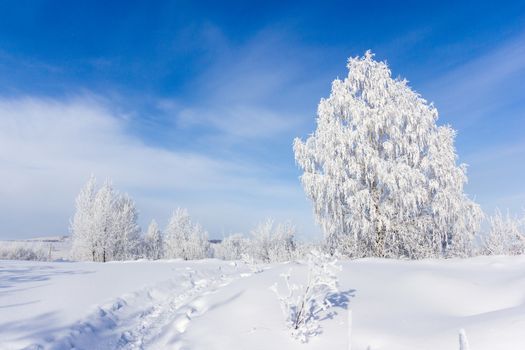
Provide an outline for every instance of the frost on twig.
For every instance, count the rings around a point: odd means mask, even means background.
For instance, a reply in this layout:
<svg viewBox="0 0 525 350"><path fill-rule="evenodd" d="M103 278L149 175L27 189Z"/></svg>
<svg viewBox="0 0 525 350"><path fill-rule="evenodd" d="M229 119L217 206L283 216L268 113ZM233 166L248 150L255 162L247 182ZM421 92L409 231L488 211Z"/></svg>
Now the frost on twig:
<svg viewBox="0 0 525 350"><path fill-rule="evenodd" d="M329 255L316 251L312 251L308 258L308 277L305 285L294 284L290 282L291 271L281 275L284 279L286 288L286 294L280 294L276 284L270 288L277 294L283 313L286 319L286 323L291 331L291 335L302 342L307 342L310 337L319 334L321 330L319 324L319 320L322 314L332 306L330 296L338 292L338 285L337 272L341 269L336 260Z"/></svg>

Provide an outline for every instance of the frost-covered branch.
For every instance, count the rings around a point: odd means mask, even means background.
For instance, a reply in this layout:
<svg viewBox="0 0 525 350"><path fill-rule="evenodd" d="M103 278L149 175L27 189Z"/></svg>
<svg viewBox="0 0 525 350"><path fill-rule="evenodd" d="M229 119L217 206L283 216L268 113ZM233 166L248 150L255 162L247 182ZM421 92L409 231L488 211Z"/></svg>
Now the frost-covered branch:
<svg viewBox="0 0 525 350"><path fill-rule="evenodd" d="M317 335L320 331L319 319L321 313L331 307L330 296L338 291L338 284L337 273L340 269L335 260L328 255L317 251L313 251L308 258L308 277L305 285L294 284L290 282L291 272L281 275L284 279L286 290L286 294L281 294L276 284L271 288L277 295L288 326L291 331L292 336L303 342L307 342L309 337Z"/></svg>

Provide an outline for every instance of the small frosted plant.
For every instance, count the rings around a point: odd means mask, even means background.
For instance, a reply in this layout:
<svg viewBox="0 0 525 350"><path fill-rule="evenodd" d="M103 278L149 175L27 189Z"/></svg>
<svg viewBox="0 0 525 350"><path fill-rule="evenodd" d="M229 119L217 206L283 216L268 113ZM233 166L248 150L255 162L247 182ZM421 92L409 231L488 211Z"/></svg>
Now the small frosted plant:
<svg viewBox="0 0 525 350"><path fill-rule="evenodd" d="M291 332L291 335L302 342L307 342L310 337L320 333L319 319L322 313L329 309L332 305L330 300L330 296L338 292L338 285L337 272L341 270L335 259L329 255L316 251L312 251L308 257L308 277L305 285L294 284L290 283L291 271L281 275L283 277L287 291L284 295L279 292L276 284L270 288L277 294L287 325Z"/></svg>

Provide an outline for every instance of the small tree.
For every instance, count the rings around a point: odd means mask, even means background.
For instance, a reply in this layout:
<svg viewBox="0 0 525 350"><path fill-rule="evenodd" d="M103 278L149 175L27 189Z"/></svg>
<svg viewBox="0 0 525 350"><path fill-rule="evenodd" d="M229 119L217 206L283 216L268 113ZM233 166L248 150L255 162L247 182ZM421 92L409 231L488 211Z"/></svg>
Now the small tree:
<svg viewBox="0 0 525 350"><path fill-rule="evenodd" d="M268 219L261 223L254 228L251 233L250 249L251 255L255 260L261 261L267 263L271 262L288 261L293 259L296 247L295 238L295 227L289 223L280 223L276 225L272 219Z"/></svg>
<svg viewBox="0 0 525 350"><path fill-rule="evenodd" d="M219 244L214 245L214 257L225 260L240 260L247 254L248 250L249 241L241 234L234 234L224 238Z"/></svg>
<svg viewBox="0 0 525 350"><path fill-rule="evenodd" d="M272 250L273 246L272 238L273 220L267 219L266 221L261 223L254 228L251 233L250 250L250 255L255 259L266 263L270 262L270 251Z"/></svg>
<svg viewBox="0 0 525 350"><path fill-rule="evenodd" d="M270 261L288 261L293 260L296 256L297 248L297 244L295 240L296 232L296 227L289 222L282 223L278 223L275 228L273 235L273 248L270 252Z"/></svg>
<svg viewBox="0 0 525 350"><path fill-rule="evenodd" d="M129 196L124 194L125 195L118 195L115 200L114 207L112 211L113 215L113 225L112 229L114 237L113 238L113 260L129 260L134 259L140 256L143 244L140 227L137 223L138 217L138 212L133 201Z"/></svg>
<svg viewBox="0 0 525 350"><path fill-rule="evenodd" d="M93 261L106 262L114 259L114 249L117 242L114 224L114 215L113 211L115 204L115 194L111 183L108 179L96 194L94 202L93 213L93 229L92 236L96 242L94 252Z"/></svg>
<svg viewBox="0 0 525 350"><path fill-rule="evenodd" d="M71 253L74 258L81 260L88 260L95 261L96 246L97 242L93 234L93 209L96 192L96 180L94 176L91 176L76 198L76 210L70 225L70 230L72 238L72 244Z"/></svg>
<svg viewBox="0 0 525 350"><path fill-rule="evenodd" d="M133 201L129 196L118 194L113 188L111 183L108 179L101 188L96 192L96 179L92 176L79 194L76 201L76 211L71 223L72 241L72 256L81 260L99 261L104 262L112 260L124 260L136 258L139 254L141 243L140 228L137 223L138 214Z"/></svg>
<svg viewBox="0 0 525 350"><path fill-rule="evenodd" d="M463 186L467 181L465 165L456 165L457 156L454 147L455 131L448 126L437 126L438 111L409 87L406 80L393 79L386 62L376 62L368 51L364 57L350 58L348 64L349 74L345 80L334 80L329 98L320 100L317 115L317 130L304 142L297 138L294 143L295 160L304 171L301 180L307 196L312 200L316 217L324 232L327 246L331 252L342 246L346 247L346 253L355 257L372 256L403 256L414 258L468 253L473 236L478 229L481 217L481 209L463 193Z"/></svg>
<svg viewBox="0 0 525 350"><path fill-rule="evenodd" d="M173 214L165 231L166 232L165 243L165 256L168 258L181 258L185 260L196 259L201 259L209 257L210 253L210 246L206 231L198 224L193 224L186 209L178 208Z"/></svg>
<svg viewBox="0 0 525 350"><path fill-rule="evenodd" d="M152 220L148 228L145 238L145 254L147 258L155 260L160 259L164 256L163 241L162 234L155 220Z"/></svg>
<svg viewBox="0 0 525 350"><path fill-rule="evenodd" d="M505 254L510 255L517 255L525 253L525 219L520 220L514 217L511 217L509 213L504 217L498 209L495 214L489 218L490 229L484 243L485 253L493 255L501 255Z"/></svg>

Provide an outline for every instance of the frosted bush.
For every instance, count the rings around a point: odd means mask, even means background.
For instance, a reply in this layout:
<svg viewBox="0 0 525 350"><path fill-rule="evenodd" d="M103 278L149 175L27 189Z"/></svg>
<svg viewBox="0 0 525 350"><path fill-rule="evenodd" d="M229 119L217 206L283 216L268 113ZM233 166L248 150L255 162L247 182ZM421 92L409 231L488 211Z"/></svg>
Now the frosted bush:
<svg viewBox="0 0 525 350"><path fill-rule="evenodd" d="M498 209L495 214L489 218L490 228L488 233L484 241L484 249L486 254L493 255L517 255L525 253L525 218L521 220L515 217L511 217L509 213L504 217Z"/></svg>
<svg viewBox="0 0 525 350"><path fill-rule="evenodd" d="M291 272L281 275L284 279L286 288L285 294L281 294L278 289L277 284L271 287L278 297L286 322L287 327L289 328L293 337L303 342L307 342L310 337L317 335L320 331L319 319L322 313L332 306L330 300L330 296L338 292L338 283L337 272L341 270L334 258L327 254L316 251L312 251L308 258L308 277L305 285L293 284L290 282Z"/></svg>
<svg viewBox="0 0 525 350"><path fill-rule="evenodd" d="M283 223L275 224L273 220L267 219L266 221L258 225L251 233L249 254L251 255L253 259L266 263L275 262L280 262L293 260L295 257L296 244L295 239L295 227L289 223Z"/></svg>
<svg viewBox="0 0 525 350"><path fill-rule="evenodd" d="M313 248L319 248L318 244L310 242L306 243L300 243L295 240L296 229L290 222L276 223L269 218L255 227L251 232L250 236L246 237L241 234L237 234L231 235L225 238L219 243L213 245L213 257L226 260L241 260L250 265L261 263L285 262L305 257Z"/></svg>
<svg viewBox="0 0 525 350"><path fill-rule="evenodd" d="M26 243L24 242L0 242L0 259L9 260L23 260L42 261L46 261L50 260L50 251L53 247L51 245Z"/></svg>
<svg viewBox="0 0 525 350"><path fill-rule="evenodd" d="M293 254L294 256L294 260L307 260L312 251L319 251L324 249L322 242L312 241L295 241L295 249ZM337 254L333 254L333 256L338 258L341 256Z"/></svg>
<svg viewBox="0 0 525 350"><path fill-rule="evenodd" d="M213 246L213 256L216 258L226 260L241 260L248 250L249 245L249 241L241 234L234 234L224 238L221 242Z"/></svg>

